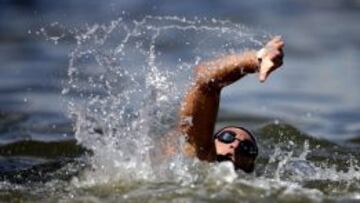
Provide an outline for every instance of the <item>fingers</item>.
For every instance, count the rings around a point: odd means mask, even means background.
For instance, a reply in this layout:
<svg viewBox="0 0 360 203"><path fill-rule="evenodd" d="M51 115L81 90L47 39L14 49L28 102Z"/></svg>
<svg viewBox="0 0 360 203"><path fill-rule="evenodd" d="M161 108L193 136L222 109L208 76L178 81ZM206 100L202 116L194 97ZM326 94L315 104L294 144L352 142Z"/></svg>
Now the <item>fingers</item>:
<svg viewBox="0 0 360 203"><path fill-rule="evenodd" d="M281 36L277 36L275 37L268 42L265 47L267 47L273 49L279 49L283 48L285 44Z"/></svg>
<svg viewBox="0 0 360 203"><path fill-rule="evenodd" d="M280 53L279 57L282 59L284 57L284 53L282 48L278 50L280 51Z"/></svg>
<svg viewBox="0 0 360 203"><path fill-rule="evenodd" d="M272 61L268 59L267 59L263 61L262 61L259 74L259 78L260 82L264 82L267 78L269 75L274 69L273 70L274 65L273 61Z"/></svg>
<svg viewBox="0 0 360 203"><path fill-rule="evenodd" d="M275 50L271 51L268 55L268 58L272 60L276 59L276 58L280 57L281 53L279 50Z"/></svg>
<svg viewBox="0 0 360 203"><path fill-rule="evenodd" d="M273 57L273 60L277 67L280 67L283 63L284 53L282 49L281 50L280 48L279 53L274 59Z"/></svg>

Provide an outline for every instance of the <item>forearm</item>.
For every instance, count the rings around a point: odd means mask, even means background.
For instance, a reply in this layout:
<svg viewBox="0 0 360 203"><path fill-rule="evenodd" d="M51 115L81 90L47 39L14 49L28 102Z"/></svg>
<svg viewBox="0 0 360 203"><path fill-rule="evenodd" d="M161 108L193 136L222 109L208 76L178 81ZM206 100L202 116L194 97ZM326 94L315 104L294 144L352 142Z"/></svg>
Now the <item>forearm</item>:
<svg viewBox="0 0 360 203"><path fill-rule="evenodd" d="M212 61L205 62L200 64L196 67L196 83L200 86L207 89L211 88L220 89L238 80L244 76L248 73L253 73L258 70L259 62L254 51L249 51L239 54L234 54L225 56Z"/></svg>
<svg viewBox="0 0 360 203"><path fill-rule="evenodd" d="M212 137L213 133L219 106L221 89L239 79L248 73L254 72L258 65L258 61L254 52L244 52L246 53L235 55L230 55L208 62L200 64L196 69L196 77L193 85L186 94L180 110L180 119L181 119L179 127L182 132L187 135L188 141L195 149L196 155L201 159L209 160L212 156L211 153L215 153Z"/></svg>

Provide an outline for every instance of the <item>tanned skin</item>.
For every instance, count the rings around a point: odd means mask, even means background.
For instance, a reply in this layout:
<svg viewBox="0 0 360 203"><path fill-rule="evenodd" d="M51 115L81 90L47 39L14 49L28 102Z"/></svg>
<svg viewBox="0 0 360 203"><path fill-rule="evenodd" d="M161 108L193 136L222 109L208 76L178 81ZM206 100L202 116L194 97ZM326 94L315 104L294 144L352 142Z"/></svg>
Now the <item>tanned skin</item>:
<svg viewBox="0 0 360 203"><path fill-rule="evenodd" d="M272 72L282 65L284 42L280 36L273 38L266 44L264 48L259 51L246 51L240 54L229 55L210 61L199 64L195 70L194 83L188 91L181 106L180 113L180 121L178 127L182 134L186 135L187 143L185 150L186 154L196 156L201 160L212 161L216 161L216 156L219 151L224 151L219 144L216 148L213 137L216 120L220 102L221 90L225 87L237 81L248 74L259 73L259 82L264 82Z"/></svg>

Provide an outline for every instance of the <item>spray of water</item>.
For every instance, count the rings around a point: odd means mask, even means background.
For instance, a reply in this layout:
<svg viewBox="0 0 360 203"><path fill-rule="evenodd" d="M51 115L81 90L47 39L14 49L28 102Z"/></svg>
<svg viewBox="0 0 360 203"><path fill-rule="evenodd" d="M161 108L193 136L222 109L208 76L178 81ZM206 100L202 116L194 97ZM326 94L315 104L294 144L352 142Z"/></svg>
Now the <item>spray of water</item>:
<svg viewBox="0 0 360 203"><path fill-rule="evenodd" d="M183 162L190 162L180 154L172 157L163 156L164 152L160 143L176 126L178 107L185 90L191 83L191 69L202 59L226 53L239 51L245 48L261 46L260 37L253 34L246 28L228 21L200 19L196 18L191 20L177 17L158 17L148 16L142 19L130 21L120 18L105 25L93 25L71 31L76 41L76 47L69 55L70 59L68 71L68 79L64 85L63 94L69 98L69 111L75 121L75 135L78 142L93 151L91 178L93 182L107 182L111 180L120 180L138 179L153 180L162 176L176 173L176 177L191 178L187 176L190 165ZM170 143L175 150L179 151L183 141L179 135L171 138L177 140ZM62 38L55 38L57 43Z"/></svg>
<svg viewBox="0 0 360 203"><path fill-rule="evenodd" d="M358 164L352 160L348 171L340 171L335 167L331 167L327 164L318 164L307 159L308 154L312 152L309 143L305 140L300 155L291 148L300 147L291 140L290 150L282 148L275 143L274 150L259 177L254 174L249 176L241 172L235 172L229 163L213 164L205 163L182 156L180 148L183 142L183 136L172 133L177 121L177 111L186 88L191 84L192 68L202 60L228 53L237 52L247 48L259 48L267 35L260 35L240 25L227 21L212 19L188 19L171 16L156 17L147 16L139 20L129 20L120 18L105 25L91 25L69 31L76 41L76 47L69 55L68 78L64 84L62 93L68 100L70 114L74 120L76 138L80 144L92 150L90 169L83 173L83 177L74 178L75 185L93 185L118 181L176 181L195 189L197 181L201 180L202 188L241 188L235 192L241 194L249 187L266 196L278 195L284 199L305 196L316 201L323 198L324 192L317 189L308 189L303 187L313 181L346 181L348 189L359 183L360 175ZM172 136L172 141L168 143L172 149L178 152L171 156L164 155L164 149L160 142ZM63 34L56 38L48 36L49 40L61 41ZM126 194L126 199L130 198L131 194ZM214 197L221 194L220 190Z"/></svg>

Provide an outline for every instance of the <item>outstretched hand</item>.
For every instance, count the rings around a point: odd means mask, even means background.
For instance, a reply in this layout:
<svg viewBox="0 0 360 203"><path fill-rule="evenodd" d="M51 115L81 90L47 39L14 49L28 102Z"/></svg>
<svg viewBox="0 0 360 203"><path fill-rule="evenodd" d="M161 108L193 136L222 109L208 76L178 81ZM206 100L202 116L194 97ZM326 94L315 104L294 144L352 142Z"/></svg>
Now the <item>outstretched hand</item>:
<svg viewBox="0 0 360 203"><path fill-rule="evenodd" d="M259 78L260 82L264 82L273 71L280 67L283 63L283 58L284 54L283 52L284 42L280 36L276 36L267 43L264 47L257 52L257 56L261 61L259 71Z"/></svg>

